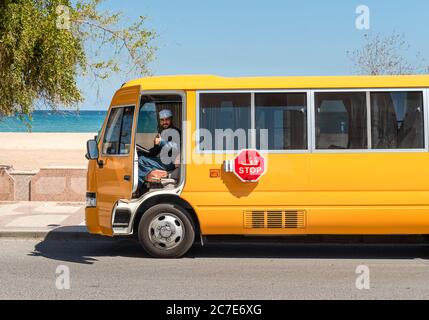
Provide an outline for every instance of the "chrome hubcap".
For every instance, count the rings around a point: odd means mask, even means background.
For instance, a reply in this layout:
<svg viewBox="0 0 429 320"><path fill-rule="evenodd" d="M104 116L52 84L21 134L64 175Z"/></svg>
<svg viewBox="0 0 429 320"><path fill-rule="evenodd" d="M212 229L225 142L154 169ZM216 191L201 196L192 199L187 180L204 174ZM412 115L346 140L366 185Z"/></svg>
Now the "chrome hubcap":
<svg viewBox="0 0 429 320"><path fill-rule="evenodd" d="M158 247L158 248L167 250L172 249L176 247L180 244L183 239L184 233L184 229L182 221L175 215L170 213L164 213L158 215L150 222L149 229L149 237L154 246Z"/></svg>

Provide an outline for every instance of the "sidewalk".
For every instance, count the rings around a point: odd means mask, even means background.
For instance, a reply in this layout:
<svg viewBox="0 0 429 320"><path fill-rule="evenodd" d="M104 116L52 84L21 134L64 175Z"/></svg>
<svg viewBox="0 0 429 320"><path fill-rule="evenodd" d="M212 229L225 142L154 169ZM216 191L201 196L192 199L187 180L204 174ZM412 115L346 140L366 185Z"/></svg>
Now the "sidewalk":
<svg viewBox="0 0 429 320"><path fill-rule="evenodd" d="M0 238L44 238L55 239L86 238L97 237L89 234L85 225L85 220L84 203L30 202L0 202Z"/></svg>

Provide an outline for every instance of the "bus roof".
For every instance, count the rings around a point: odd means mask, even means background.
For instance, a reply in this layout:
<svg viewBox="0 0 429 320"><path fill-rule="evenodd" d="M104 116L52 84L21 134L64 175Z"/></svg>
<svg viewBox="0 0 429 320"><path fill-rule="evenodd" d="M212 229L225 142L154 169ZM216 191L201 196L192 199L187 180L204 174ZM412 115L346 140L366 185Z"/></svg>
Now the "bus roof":
<svg viewBox="0 0 429 320"><path fill-rule="evenodd" d="M411 75L389 76L300 76L278 77L223 77L211 75L177 75L173 76L164 76L146 77L129 81L123 86L126 87L136 85L141 85L142 90L223 90L256 89L331 89L329 88L342 89L373 88L418 88L429 87L429 75Z"/></svg>

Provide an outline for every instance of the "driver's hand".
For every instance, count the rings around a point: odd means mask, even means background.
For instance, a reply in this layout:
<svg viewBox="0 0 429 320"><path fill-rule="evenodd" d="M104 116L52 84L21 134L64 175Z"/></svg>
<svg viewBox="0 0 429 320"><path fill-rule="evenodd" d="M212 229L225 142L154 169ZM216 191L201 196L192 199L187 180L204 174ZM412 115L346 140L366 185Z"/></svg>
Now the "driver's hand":
<svg viewBox="0 0 429 320"><path fill-rule="evenodd" d="M159 145L161 140L161 138L159 134L155 137L154 141L154 145Z"/></svg>

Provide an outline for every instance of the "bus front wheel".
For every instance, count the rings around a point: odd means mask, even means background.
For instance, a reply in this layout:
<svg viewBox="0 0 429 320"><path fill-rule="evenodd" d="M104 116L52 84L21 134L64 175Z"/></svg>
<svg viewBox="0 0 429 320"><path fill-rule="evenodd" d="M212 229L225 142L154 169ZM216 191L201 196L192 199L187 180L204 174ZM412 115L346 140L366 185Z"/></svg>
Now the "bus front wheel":
<svg viewBox="0 0 429 320"><path fill-rule="evenodd" d="M148 209L143 215L139 223L138 232L139 241L147 253L153 257L160 258L178 258L184 255L190 249L193 244L195 236L195 228L192 220L187 211L178 206L171 204L158 204Z"/></svg>

